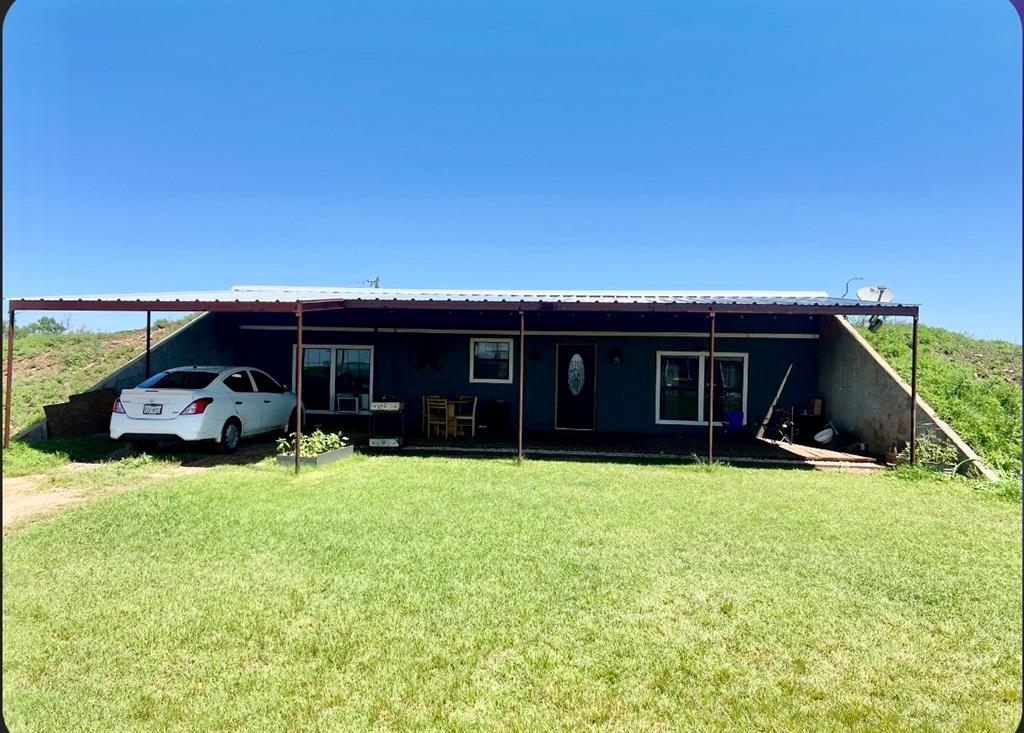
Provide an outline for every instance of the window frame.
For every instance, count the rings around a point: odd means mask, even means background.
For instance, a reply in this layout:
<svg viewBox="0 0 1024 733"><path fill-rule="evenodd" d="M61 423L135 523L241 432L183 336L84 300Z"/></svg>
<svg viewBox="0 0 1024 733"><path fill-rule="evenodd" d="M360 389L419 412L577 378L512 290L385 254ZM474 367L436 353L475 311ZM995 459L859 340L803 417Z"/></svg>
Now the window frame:
<svg viewBox="0 0 1024 733"><path fill-rule="evenodd" d="M370 412L369 408L373 401L373 384L374 356L372 347L344 345L332 347L331 384L331 404L334 408L333 413L345 415L368 415ZM347 410L337 410L338 391L337 386L339 359L339 351L369 351L369 377L367 397L367 409Z"/></svg>
<svg viewBox="0 0 1024 733"><path fill-rule="evenodd" d="M255 382L247 368L242 368L231 371L223 377L222 382L225 388L234 394L257 394ZM240 373L245 375L251 388L249 391L238 391L232 389L228 382L229 379Z"/></svg>
<svg viewBox="0 0 1024 733"><path fill-rule="evenodd" d="M513 384L515 373L515 347L513 338L497 337L488 337L473 337L469 339L469 382L474 383L497 384ZM509 375L507 379L499 379L477 378L475 375L475 348L476 344L481 342L494 343L504 343L508 345L508 363L509 367L508 372Z"/></svg>
<svg viewBox="0 0 1024 733"><path fill-rule="evenodd" d="M138 384L135 389L157 390L164 389L187 389L195 391L209 389L217 380L221 375L221 371L197 370L179 370L165 370L152 375ZM201 387L185 386L158 386L159 381L171 375L177 374L188 374L192 375L201 374L207 374L212 376L207 383ZM150 382L154 382L154 384L147 384Z"/></svg>
<svg viewBox="0 0 1024 733"><path fill-rule="evenodd" d="M742 408L743 417L742 426L746 426L749 420L748 409L748 394L749 390L748 377L749 352L721 352L715 351L715 358L723 357L742 358L742 365L743 385L742 394ZM715 420L713 425L723 426L728 423L727 419L723 420ZM702 424L706 425L707 421L701 413ZM707 361L707 353L703 358Z"/></svg>
<svg viewBox="0 0 1024 733"><path fill-rule="evenodd" d="M707 363L710 355L708 351L689 351L657 350L655 362L656 371L655 392L655 425L674 425L707 426L708 422L705 415L707 384ZM698 379L700 383L698 394L698 420L677 420L663 419L661 415L662 357L698 357ZM749 352L720 352L716 350L714 355L716 359L720 357L741 358L743 365L742 410L744 426L748 424L749 360ZM712 423L717 426L727 425L727 420L716 420Z"/></svg>
<svg viewBox="0 0 1024 733"><path fill-rule="evenodd" d="M289 392L284 386L279 383L270 375L266 372L262 370L254 368L250 368L248 371L258 394L285 394ZM270 391L260 390L257 378L257 374L261 374L277 387L277 389Z"/></svg>
<svg viewBox="0 0 1024 733"><path fill-rule="evenodd" d="M303 349L325 349L331 352L329 381L330 391L328 404L335 407L337 403L336 386L337 350L341 349L362 350L368 350L370 354L370 373L368 401L371 405L374 401L375 359L375 346L367 344L333 344L303 343ZM370 415L370 410L345 411L314 409L307 409L306 414L337 415ZM296 382L296 353L297 345L293 343L291 351L292 355L291 364L293 389Z"/></svg>
<svg viewBox="0 0 1024 733"><path fill-rule="evenodd" d="M655 423L662 425L699 425L704 424L703 419L704 410L705 358L706 352L692 351L659 351L656 354L655 416ZM696 357L698 361L698 378L699 386L697 396L698 407L697 412L697 420L682 420L662 419L661 414L662 357Z"/></svg>

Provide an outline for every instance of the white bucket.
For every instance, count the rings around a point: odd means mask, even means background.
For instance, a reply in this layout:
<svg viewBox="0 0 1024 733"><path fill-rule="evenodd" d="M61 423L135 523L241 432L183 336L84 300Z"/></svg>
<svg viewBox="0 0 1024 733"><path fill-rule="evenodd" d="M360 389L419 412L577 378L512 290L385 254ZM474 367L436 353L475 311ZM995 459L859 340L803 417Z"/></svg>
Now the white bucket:
<svg viewBox="0 0 1024 733"><path fill-rule="evenodd" d="M814 435L815 442L822 444L826 444L832 441L836 435L835 429L831 427L827 427Z"/></svg>

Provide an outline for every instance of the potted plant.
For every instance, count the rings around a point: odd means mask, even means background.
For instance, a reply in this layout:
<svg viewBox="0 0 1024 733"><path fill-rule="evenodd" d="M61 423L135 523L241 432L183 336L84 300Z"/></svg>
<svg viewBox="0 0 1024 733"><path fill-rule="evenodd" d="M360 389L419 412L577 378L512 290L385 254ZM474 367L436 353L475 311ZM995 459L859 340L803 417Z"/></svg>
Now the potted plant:
<svg viewBox="0 0 1024 733"><path fill-rule="evenodd" d="M354 448L349 439L341 433L326 433L319 428L310 433L303 434L301 442L301 453L299 460L301 465L321 465L351 456ZM287 438L280 438L277 442L277 448L278 454L276 458L278 463L290 465L294 463L295 457L295 441L296 435L293 431Z"/></svg>

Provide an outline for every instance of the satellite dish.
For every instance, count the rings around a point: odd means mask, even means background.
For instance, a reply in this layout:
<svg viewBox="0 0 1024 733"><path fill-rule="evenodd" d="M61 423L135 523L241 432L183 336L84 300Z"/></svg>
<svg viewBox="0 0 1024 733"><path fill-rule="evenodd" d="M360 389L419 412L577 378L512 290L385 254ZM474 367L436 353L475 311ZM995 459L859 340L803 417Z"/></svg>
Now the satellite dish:
<svg viewBox="0 0 1024 733"><path fill-rule="evenodd" d="M878 286L867 286L857 290L857 296L860 300L876 302L890 302L894 300L894 293L885 285Z"/></svg>

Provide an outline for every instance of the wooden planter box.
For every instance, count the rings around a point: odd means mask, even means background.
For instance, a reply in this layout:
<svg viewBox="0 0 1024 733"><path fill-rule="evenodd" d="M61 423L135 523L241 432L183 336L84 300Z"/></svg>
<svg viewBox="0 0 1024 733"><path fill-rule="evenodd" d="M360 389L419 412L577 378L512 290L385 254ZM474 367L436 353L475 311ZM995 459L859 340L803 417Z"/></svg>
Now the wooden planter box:
<svg viewBox="0 0 1024 733"><path fill-rule="evenodd" d="M333 462L353 455L354 446L349 445L314 456L301 456L299 460L300 465L305 466L318 466ZM286 454L275 457L279 465L294 465L295 459L294 454Z"/></svg>

